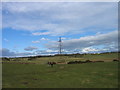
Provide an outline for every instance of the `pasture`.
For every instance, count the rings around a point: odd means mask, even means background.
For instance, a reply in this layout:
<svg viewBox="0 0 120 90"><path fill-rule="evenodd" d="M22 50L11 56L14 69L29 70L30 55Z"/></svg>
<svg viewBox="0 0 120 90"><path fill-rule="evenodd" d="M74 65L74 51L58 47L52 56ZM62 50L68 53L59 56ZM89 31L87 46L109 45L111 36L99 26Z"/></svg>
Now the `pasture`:
<svg viewBox="0 0 120 90"><path fill-rule="evenodd" d="M112 60L117 58L117 55L119 55L114 53L110 55L106 54L98 55L86 55L86 57L84 56L64 56L46 57L36 58L33 60L28 61L27 58L21 60L15 61L3 61L2 70L3 68L2 76L3 74L2 80L3 88L117 88L118 86L118 63L120 62L113 62ZM88 63L82 64L55 64L53 68L46 64L47 61L53 61L58 62L62 60L65 61L79 60L83 61L87 59L92 60L94 61L99 60L104 60L105 62ZM27 64L23 64L26 63L27 61Z"/></svg>
<svg viewBox="0 0 120 90"><path fill-rule="evenodd" d="M49 61L58 62L62 62L77 61L85 61L86 60L97 61L101 60L107 62L113 61L113 59L118 59L118 53L105 53L101 54L86 54L80 55L74 54L66 56L65 55L61 56L57 56L43 57L37 57L33 58L35 57L31 58L30 57L22 58L11 58L10 61L3 60L3 63L8 63L6 62L11 63L17 63L21 62L30 63L41 64L45 64Z"/></svg>

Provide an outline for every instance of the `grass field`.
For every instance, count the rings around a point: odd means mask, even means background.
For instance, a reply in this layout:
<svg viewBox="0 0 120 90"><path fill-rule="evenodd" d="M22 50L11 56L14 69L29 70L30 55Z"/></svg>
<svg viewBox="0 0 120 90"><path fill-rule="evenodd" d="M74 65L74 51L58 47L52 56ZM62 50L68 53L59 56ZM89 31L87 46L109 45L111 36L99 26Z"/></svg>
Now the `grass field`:
<svg viewBox="0 0 120 90"><path fill-rule="evenodd" d="M3 64L3 88L117 88L118 86L118 62L103 62L99 63L95 63L77 64L70 64L72 65L67 64L55 65L53 68L49 66L46 64L8 64Z"/></svg>
<svg viewBox="0 0 120 90"><path fill-rule="evenodd" d="M10 61L2 61L4 62L14 63L23 62L32 63L41 64L45 64L49 61L59 62L64 61L66 62L78 60L79 62L79 60L82 61L88 60L88 59L92 61L96 61L101 60L106 62L113 61L113 59L118 59L118 53L108 53L104 54L94 54L96 55L92 54L94 55L88 54L84 55L80 55L66 56L61 56L47 57L43 57L35 58L32 60L28 60L28 58L14 58L10 60L12 61L8 62Z"/></svg>
<svg viewBox="0 0 120 90"><path fill-rule="evenodd" d="M46 57L33 58L32 60L28 60L28 58L13 58L9 60L11 61L4 61L3 59L2 70L2 84L3 88L117 88L118 86L118 63L120 62L113 62L113 59L118 59L118 53L107 53L105 54L97 54L93 55L89 54L83 55L62 56ZM80 64L55 64L53 68L47 65L46 63L49 61L60 62L61 60L66 62L78 60L83 61L87 60L96 61L101 60L105 62L88 63Z"/></svg>

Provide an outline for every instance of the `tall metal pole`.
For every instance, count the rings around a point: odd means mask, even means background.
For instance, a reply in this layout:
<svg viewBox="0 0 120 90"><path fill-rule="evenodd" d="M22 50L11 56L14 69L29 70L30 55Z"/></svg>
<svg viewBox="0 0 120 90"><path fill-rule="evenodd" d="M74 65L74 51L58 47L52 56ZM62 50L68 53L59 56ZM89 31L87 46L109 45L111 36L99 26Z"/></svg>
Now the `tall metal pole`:
<svg viewBox="0 0 120 90"><path fill-rule="evenodd" d="M60 36L59 38L59 42L58 40L59 44L59 54L63 53L62 52L62 41Z"/></svg>

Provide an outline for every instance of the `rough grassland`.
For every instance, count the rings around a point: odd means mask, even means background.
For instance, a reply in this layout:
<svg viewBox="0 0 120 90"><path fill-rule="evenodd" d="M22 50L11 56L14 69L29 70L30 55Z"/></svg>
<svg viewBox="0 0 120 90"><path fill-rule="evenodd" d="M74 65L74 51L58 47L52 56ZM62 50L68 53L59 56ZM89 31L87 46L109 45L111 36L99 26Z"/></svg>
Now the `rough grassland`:
<svg viewBox="0 0 120 90"><path fill-rule="evenodd" d="M101 60L106 62L110 62L114 60L112 59L118 59L118 53L108 53L104 54L96 54L94 55L88 54L80 56L82 55L65 56L61 56L47 57L34 58L33 60L29 60L28 62L28 58L19 58L15 59L17 58L11 59L11 61L10 62L8 61L4 61L2 62L14 63L24 62L29 63L44 64L45 64L49 61L59 62L64 61L66 62L78 60L79 62L79 60L82 61L88 60L88 59L92 61L96 61ZM15 60L17 61L14 61Z"/></svg>
<svg viewBox="0 0 120 90"><path fill-rule="evenodd" d="M114 88L118 87L118 62L101 62L97 63L93 63L77 64L70 64L72 65L67 64L55 65L53 68L49 66L46 64L16 64L4 63L2 69L3 67L3 88Z"/></svg>

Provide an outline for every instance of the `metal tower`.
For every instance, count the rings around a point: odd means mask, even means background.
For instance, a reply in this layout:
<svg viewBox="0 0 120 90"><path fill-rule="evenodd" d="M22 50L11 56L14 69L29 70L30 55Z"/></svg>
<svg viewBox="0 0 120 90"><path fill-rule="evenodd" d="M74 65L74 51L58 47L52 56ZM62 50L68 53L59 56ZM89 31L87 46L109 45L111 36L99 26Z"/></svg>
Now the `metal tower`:
<svg viewBox="0 0 120 90"><path fill-rule="evenodd" d="M62 52L62 41L60 36L59 38L59 42L58 40L59 44L59 54L63 53Z"/></svg>

